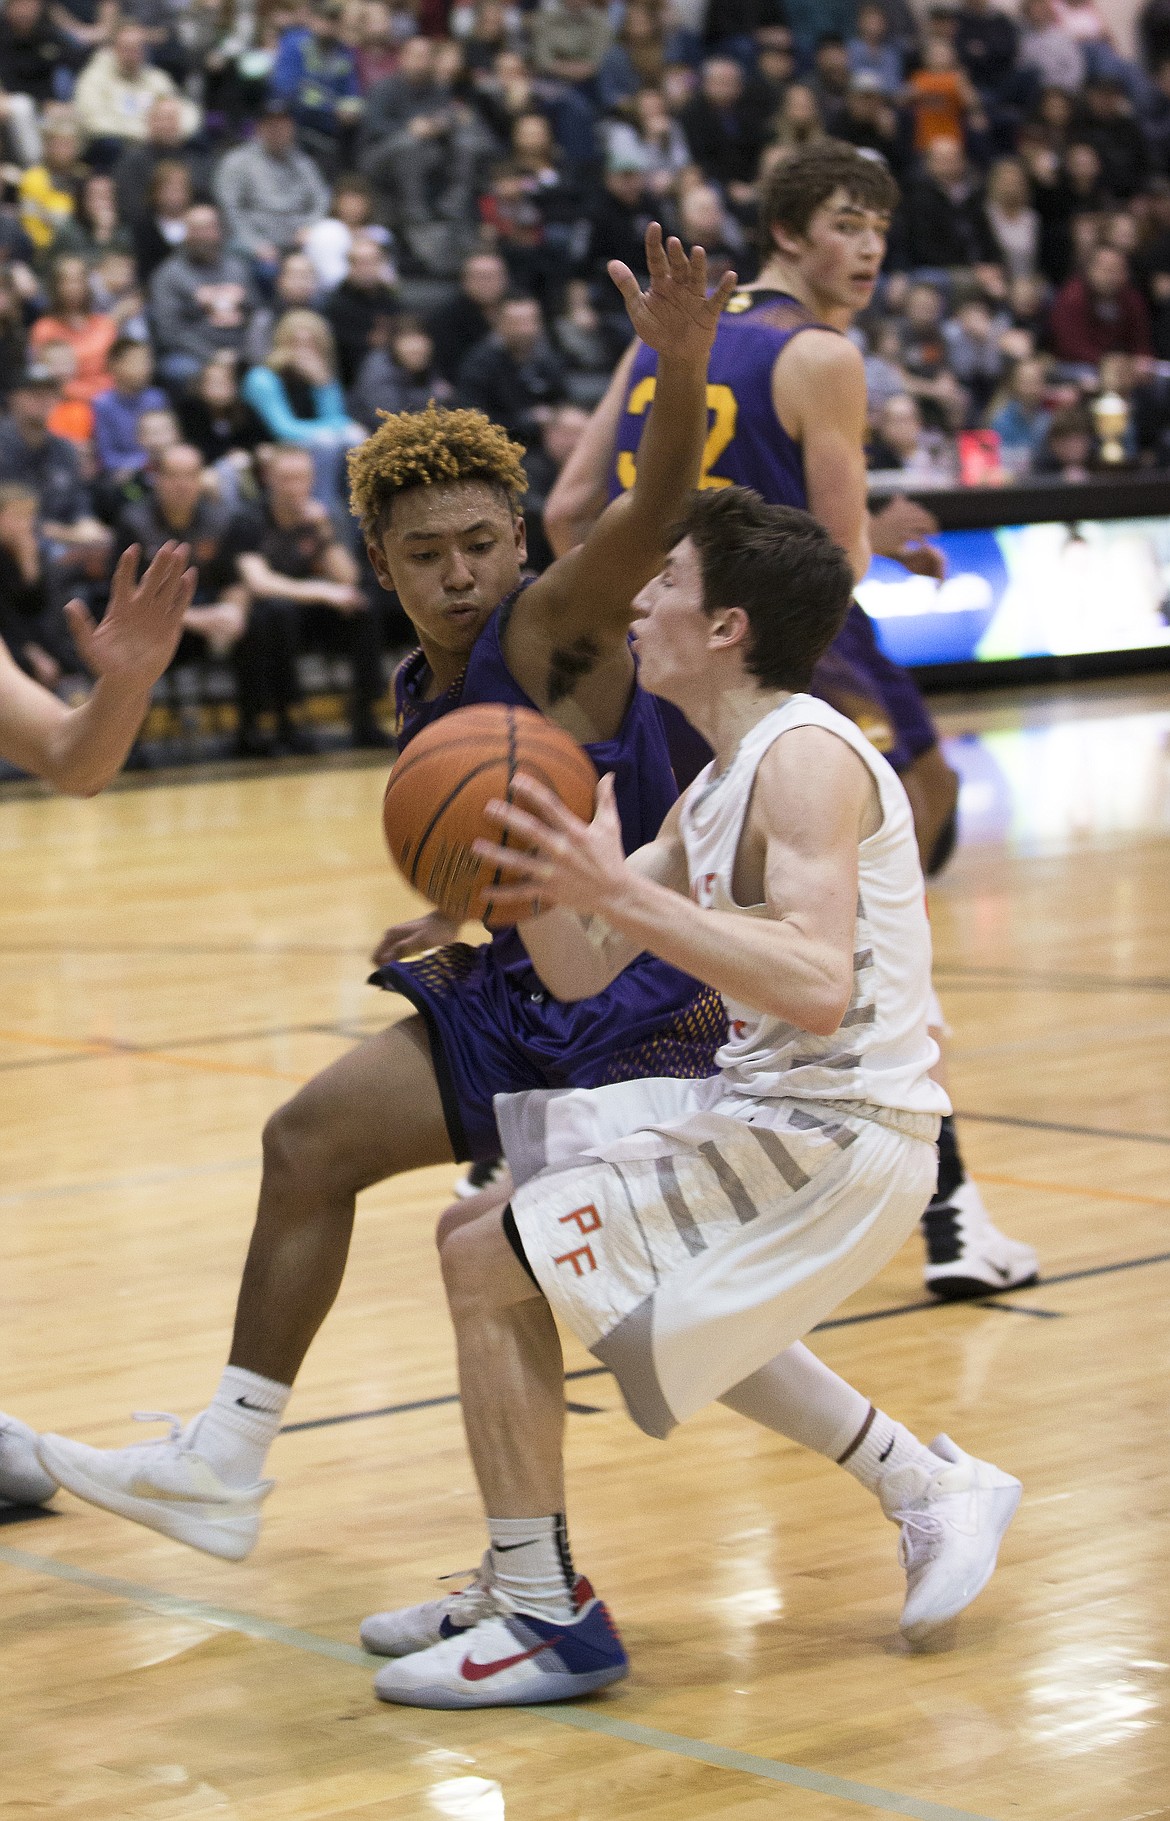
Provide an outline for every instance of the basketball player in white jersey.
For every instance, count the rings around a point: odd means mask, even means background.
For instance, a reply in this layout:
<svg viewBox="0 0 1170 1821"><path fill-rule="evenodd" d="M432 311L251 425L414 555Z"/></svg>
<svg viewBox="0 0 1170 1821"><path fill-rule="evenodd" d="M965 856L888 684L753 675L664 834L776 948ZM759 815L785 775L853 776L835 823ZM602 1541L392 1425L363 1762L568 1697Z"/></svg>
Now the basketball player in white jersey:
<svg viewBox="0 0 1170 1821"><path fill-rule="evenodd" d="M0 639L0 757L71 795L91 796L103 789L121 769L149 707L152 688L174 657L193 592L196 572L186 570L188 547L166 543L137 584L138 546L125 550L114 573L107 611L96 627L81 601L71 601L65 610L78 653L97 680L85 702L68 708L44 686L22 672ZM38 1505L54 1495L56 1483L36 1460L34 1431L18 1420L0 1413L0 1505Z"/></svg>
<svg viewBox="0 0 1170 1821"><path fill-rule="evenodd" d="M660 955L723 993L731 1029L714 1078L496 1096L495 1111L516 1187L509 1207L450 1222L440 1239L469 1445L487 1511L491 1545L475 1583L461 1594L366 1621L363 1641L392 1658L374 1681L381 1698L421 1706L462 1707L559 1700L596 1689L626 1673L626 1657L606 1609L571 1568L563 1515L563 1382L555 1315L615 1374L635 1422L658 1438L713 1399L775 1425L777 1348L785 1348L786 1433L844 1465L899 1526L908 1586L900 1627L916 1643L961 1612L985 1585L1020 1495L1019 1482L939 1436L928 1448L795 1343L886 1264L915 1225L933 1188L945 1094L930 1074L938 1052L928 1032L930 937L910 804L896 775L852 722L806 692L813 665L843 620L853 582L847 558L810 516L735 487L697 494L666 565L634 603L642 679L697 726L716 755L668 816L656 840L625 860L608 781L588 827L532 781L516 780L514 804L492 806L509 844L476 843L515 883L500 901L556 907L519 927L534 964L552 994L570 1002L596 992L642 951Z"/></svg>

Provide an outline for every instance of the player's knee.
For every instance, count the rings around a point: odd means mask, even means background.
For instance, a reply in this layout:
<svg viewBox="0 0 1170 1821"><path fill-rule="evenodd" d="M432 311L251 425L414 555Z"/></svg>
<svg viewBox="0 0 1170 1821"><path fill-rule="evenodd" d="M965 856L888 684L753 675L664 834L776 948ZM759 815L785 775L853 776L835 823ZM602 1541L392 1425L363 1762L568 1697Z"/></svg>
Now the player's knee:
<svg viewBox="0 0 1170 1821"><path fill-rule="evenodd" d="M478 1256L480 1248L479 1239L473 1226L465 1223L449 1223L444 1237L440 1241L440 1262L446 1296L452 1315L456 1317L476 1299L476 1285L483 1280Z"/></svg>
<svg viewBox="0 0 1170 1821"><path fill-rule="evenodd" d="M266 1122L263 1133L263 1154L265 1175L282 1174L302 1182L318 1180L333 1173L337 1148L331 1137L328 1122L320 1118L311 1093L302 1092L276 1110Z"/></svg>
<svg viewBox="0 0 1170 1821"><path fill-rule="evenodd" d="M459 1200L455 1200L445 1208L439 1217L435 1232L435 1243L441 1257L452 1234L467 1223L466 1204Z"/></svg>

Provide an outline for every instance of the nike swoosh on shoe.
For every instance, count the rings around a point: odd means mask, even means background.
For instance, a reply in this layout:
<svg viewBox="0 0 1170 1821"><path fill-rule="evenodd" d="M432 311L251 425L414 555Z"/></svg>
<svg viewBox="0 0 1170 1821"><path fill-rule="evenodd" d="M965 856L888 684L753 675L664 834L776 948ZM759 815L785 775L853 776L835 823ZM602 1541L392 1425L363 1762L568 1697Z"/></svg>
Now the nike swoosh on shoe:
<svg viewBox="0 0 1170 1821"><path fill-rule="evenodd" d="M487 1663L476 1662L470 1657L465 1658L461 1666L461 1675L467 1680L473 1682L483 1680L504 1670L532 1658L553 1647L562 1640L562 1634L544 1641L523 1652Z"/></svg>

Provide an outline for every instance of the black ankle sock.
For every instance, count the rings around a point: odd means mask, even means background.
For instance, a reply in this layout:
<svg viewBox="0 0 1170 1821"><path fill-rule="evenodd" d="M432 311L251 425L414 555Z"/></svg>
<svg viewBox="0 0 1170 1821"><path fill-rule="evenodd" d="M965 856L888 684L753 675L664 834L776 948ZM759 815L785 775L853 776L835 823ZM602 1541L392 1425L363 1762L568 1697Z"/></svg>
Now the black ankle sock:
<svg viewBox="0 0 1170 1821"><path fill-rule="evenodd" d="M953 1115L947 1115L942 1118L938 1143L939 1161L937 1187L932 1200L932 1206L946 1203L965 1178L966 1173L959 1150Z"/></svg>

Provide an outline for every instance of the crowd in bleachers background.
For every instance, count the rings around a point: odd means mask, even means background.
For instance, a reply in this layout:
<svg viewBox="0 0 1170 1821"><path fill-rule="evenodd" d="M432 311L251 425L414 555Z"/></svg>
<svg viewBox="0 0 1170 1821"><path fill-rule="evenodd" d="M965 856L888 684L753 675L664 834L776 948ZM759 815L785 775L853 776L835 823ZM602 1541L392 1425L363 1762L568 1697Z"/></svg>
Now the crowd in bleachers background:
<svg viewBox="0 0 1170 1821"><path fill-rule="evenodd" d="M870 398L870 465L888 484L1088 476L1100 463L1103 394L1131 471L1170 465L1170 0L1149 0L1138 19L1139 55L1124 56L1095 0L910 5L909 0L584 0L0 0L0 630L24 666L54 688L78 669L60 607L75 592L99 605L119 549L184 536L201 572L180 662L228 661L245 753L310 743L296 712L306 651L348 660L352 738L378 743L386 656L407 630L370 571L344 504L344 454L387 410L422 409L430 399L481 406L529 446L533 561L547 560L538 510L625 346L628 326L605 266L615 256L640 269L645 223L653 217L751 279L756 181L791 149L828 133L886 158L903 188L880 292L854 332L865 354Z"/></svg>

